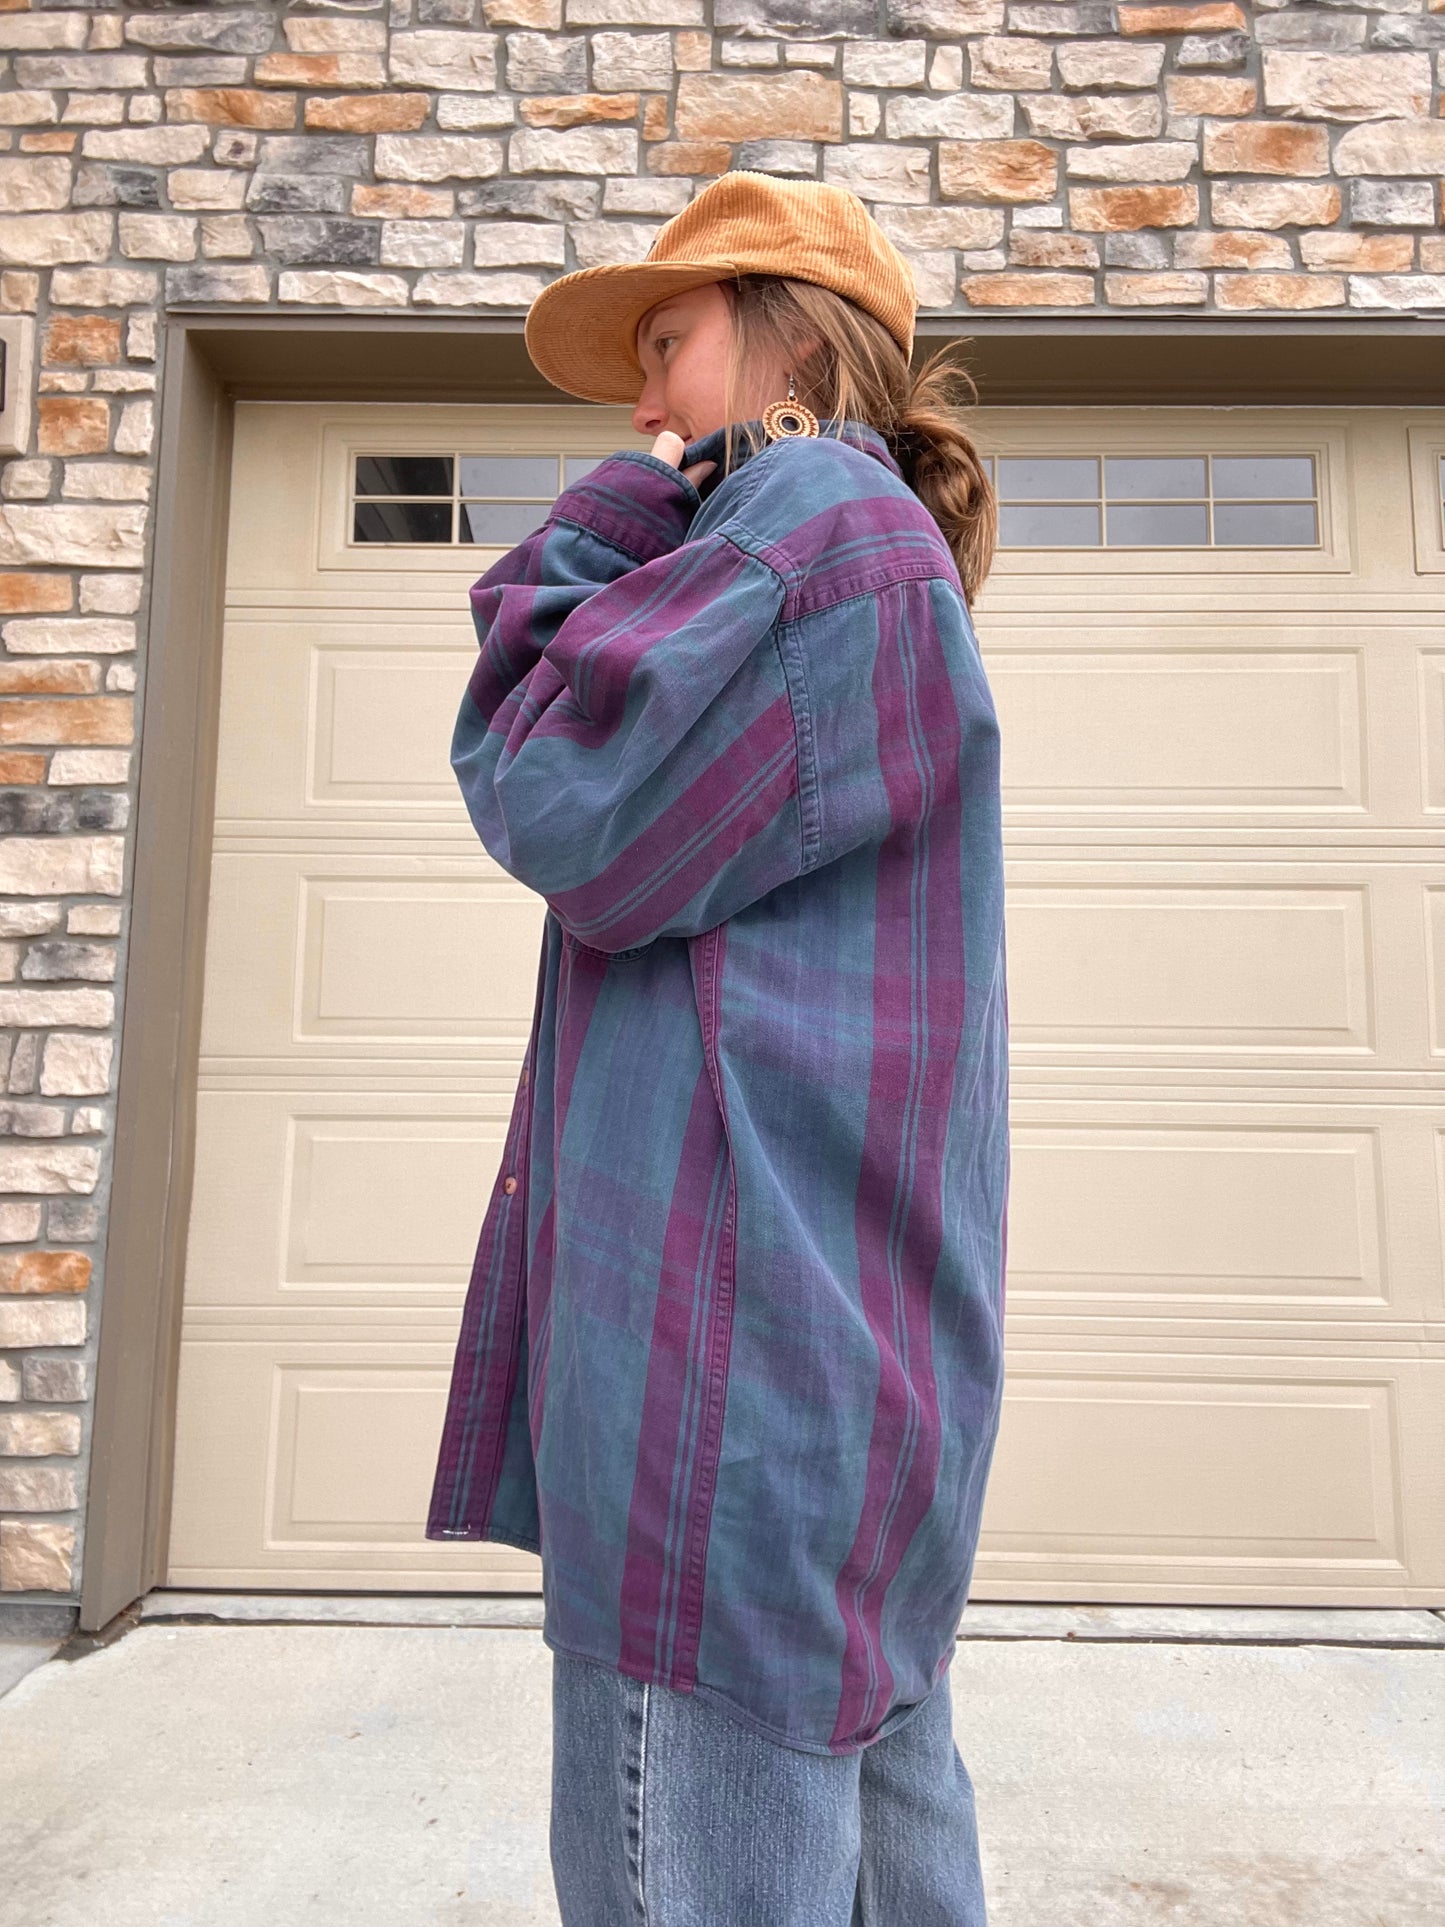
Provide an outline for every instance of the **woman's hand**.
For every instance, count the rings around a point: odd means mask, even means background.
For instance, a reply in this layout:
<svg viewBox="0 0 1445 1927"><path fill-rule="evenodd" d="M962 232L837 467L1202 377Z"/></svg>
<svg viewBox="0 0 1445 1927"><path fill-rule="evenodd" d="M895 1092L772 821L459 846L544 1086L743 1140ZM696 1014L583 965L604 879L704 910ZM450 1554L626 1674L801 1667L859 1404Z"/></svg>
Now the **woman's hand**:
<svg viewBox="0 0 1445 1927"><path fill-rule="evenodd" d="M672 466L677 466L686 446L681 437L673 431L663 431L656 437L650 453ZM690 465L680 472L696 486L698 482L716 467L716 463L710 460Z"/></svg>

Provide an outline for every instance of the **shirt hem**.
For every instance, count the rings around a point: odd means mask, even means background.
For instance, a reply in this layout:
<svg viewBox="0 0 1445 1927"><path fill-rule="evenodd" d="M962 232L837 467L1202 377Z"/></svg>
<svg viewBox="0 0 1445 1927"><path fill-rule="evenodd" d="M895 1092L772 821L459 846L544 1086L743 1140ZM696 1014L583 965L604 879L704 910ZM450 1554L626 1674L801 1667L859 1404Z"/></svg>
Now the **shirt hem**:
<svg viewBox="0 0 1445 1927"><path fill-rule="evenodd" d="M428 1526L424 1531L424 1539L435 1542L483 1542L503 1544L540 1555L541 1550L539 1539L521 1532L487 1527L473 1527L437 1529Z"/></svg>
<svg viewBox="0 0 1445 1927"><path fill-rule="evenodd" d="M871 1740L833 1745L788 1734L753 1714L722 1690L698 1681L690 1688L678 1688L654 1672L635 1674L611 1661L567 1645L550 1635L544 1627L542 1634L544 1645L554 1653L591 1664L618 1675L640 1679L651 1685L663 1686L673 1691L692 1692L744 1727L777 1745L823 1757L847 1757L857 1755L908 1726L921 1712L928 1699L915 1702L901 1720Z"/></svg>

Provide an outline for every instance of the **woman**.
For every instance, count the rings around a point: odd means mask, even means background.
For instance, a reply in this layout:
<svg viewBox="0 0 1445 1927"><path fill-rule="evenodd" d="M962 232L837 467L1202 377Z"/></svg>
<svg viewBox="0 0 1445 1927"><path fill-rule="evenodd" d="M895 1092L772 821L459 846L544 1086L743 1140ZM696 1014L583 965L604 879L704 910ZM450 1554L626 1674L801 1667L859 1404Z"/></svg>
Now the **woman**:
<svg viewBox="0 0 1445 1927"><path fill-rule="evenodd" d="M997 720L967 609L992 555L993 498L938 361L909 376L915 297L909 268L849 191L735 170L660 229L645 262L580 270L549 284L528 314L527 347L544 376L586 399L629 402L651 446L606 457L558 497L544 525L482 575L470 597L481 648L457 724L451 759L484 846L548 903L531 1036L463 1315L427 1536L495 1540L540 1552L554 1683L552 1861L564 1926L980 1927L985 1919L972 1786L952 1738L948 1669L967 1592L1001 1396L1008 1169L1007 1032Z"/></svg>

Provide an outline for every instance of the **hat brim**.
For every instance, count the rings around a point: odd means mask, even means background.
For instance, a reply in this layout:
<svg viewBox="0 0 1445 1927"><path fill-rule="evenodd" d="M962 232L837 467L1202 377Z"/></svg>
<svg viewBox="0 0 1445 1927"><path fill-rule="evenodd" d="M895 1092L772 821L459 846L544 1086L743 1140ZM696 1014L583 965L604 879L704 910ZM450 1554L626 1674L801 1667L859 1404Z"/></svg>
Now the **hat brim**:
<svg viewBox="0 0 1445 1927"><path fill-rule="evenodd" d="M735 276L740 270L733 261L719 258L705 261L617 263L576 270L548 284L534 300L524 323L525 348L537 369L551 385L586 400L608 403L636 403L646 379L635 352L636 329L644 314L666 296Z"/></svg>

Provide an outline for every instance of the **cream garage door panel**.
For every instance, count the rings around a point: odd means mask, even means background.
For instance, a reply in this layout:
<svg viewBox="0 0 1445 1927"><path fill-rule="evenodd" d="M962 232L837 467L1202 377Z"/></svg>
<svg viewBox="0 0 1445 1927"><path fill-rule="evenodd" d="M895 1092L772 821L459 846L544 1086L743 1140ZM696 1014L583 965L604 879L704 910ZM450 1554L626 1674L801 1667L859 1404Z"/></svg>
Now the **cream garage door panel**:
<svg viewBox="0 0 1445 1927"><path fill-rule="evenodd" d="M976 616L1005 731L1015 1138L1008 1307L1010 1382L974 1584L977 1597L1444 1604L1445 1150L1445 874L1437 828L1445 805L1445 577L1420 545L1438 508L1420 496L1445 419L1431 411L1078 410L983 412L1009 536ZM546 509L487 499L508 472L520 498L634 438L624 410L245 405L239 410L198 1133L183 1342L172 1579L190 1585L533 1589L538 1563L506 1548L428 1544L420 1532L463 1291L528 1031L543 905L486 856L466 819L446 755L474 643L465 590L500 548L460 538Z"/></svg>

